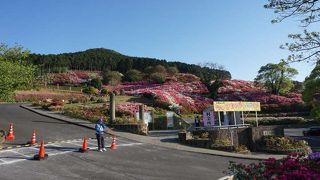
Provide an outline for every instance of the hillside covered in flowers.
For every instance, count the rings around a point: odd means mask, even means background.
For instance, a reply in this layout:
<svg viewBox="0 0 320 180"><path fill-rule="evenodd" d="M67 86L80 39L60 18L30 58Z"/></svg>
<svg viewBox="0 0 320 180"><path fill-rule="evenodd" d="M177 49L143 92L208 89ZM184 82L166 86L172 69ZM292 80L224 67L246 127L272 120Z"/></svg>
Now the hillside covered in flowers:
<svg viewBox="0 0 320 180"><path fill-rule="evenodd" d="M178 76L169 78L164 84L159 84L148 81L144 81L131 83L123 83L115 87L114 90L118 91L122 90L128 95L136 96L141 95L148 97L153 98L156 106L165 107L172 107L170 108L179 107L184 112L200 112L213 103L213 99L208 98L208 90L204 84L195 76L188 74L184 74L180 73ZM218 90L217 100L222 101L256 101L261 102L263 108L267 109L271 107L274 108L286 109L287 110L293 107L299 107L304 105L301 93L289 93L284 96L274 95L266 91L263 87L257 86L252 81L236 80L223 80L222 85Z"/></svg>

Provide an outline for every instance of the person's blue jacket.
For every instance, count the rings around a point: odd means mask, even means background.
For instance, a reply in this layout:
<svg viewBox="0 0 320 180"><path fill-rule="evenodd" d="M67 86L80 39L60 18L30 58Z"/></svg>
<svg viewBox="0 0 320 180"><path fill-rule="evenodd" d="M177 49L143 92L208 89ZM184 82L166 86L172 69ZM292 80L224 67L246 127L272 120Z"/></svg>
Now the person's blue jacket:
<svg viewBox="0 0 320 180"><path fill-rule="evenodd" d="M100 119L95 126L96 134L103 134L104 133L104 129L107 127Z"/></svg>

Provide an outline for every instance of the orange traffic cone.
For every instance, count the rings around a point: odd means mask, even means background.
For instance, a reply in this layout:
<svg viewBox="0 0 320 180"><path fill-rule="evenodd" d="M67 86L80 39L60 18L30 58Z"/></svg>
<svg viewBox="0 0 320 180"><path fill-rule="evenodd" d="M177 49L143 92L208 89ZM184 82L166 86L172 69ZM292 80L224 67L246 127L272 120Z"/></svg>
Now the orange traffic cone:
<svg viewBox="0 0 320 180"><path fill-rule="evenodd" d="M36 131L34 130L32 134L32 136L31 141L27 142L27 144L29 144L33 145L37 143L36 140Z"/></svg>
<svg viewBox="0 0 320 180"><path fill-rule="evenodd" d="M114 135L112 137L112 143L110 148L113 150L117 149L116 148L116 139Z"/></svg>
<svg viewBox="0 0 320 180"><path fill-rule="evenodd" d="M88 152L88 148L86 139L86 135L85 137L84 135L82 148L79 149L79 152L85 153L83 152Z"/></svg>
<svg viewBox="0 0 320 180"><path fill-rule="evenodd" d="M13 123L11 123L10 126L8 135L6 136L6 140L9 140L10 141L15 139L13 128Z"/></svg>
<svg viewBox="0 0 320 180"><path fill-rule="evenodd" d="M45 154L44 141L42 140L39 150L39 154L38 154L34 156L34 160L44 160L48 158L48 154Z"/></svg>

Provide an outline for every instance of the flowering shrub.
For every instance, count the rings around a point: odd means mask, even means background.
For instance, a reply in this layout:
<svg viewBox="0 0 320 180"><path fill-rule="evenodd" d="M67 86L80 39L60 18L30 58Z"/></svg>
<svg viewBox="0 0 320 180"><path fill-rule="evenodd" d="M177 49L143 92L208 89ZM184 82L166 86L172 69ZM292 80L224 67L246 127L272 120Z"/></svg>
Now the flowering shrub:
<svg viewBox="0 0 320 180"><path fill-rule="evenodd" d="M117 92L123 91L128 95L144 95L148 97L152 97L155 101L155 105L165 108L172 107L179 107L184 112L200 112L213 103L212 99L205 97L209 92L205 85L201 82L199 78L190 74L179 73L174 76L168 77L166 82L162 84L154 83L156 82L145 81L129 83L123 83L111 89ZM268 93L263 87L255 85L253 82L240 80L222 80L222 86L218 90L218 100L223 101L256 101L261 102L263 111L272 112L305 111L306 109L299 93L290 93L285 96L279 96Z"/></svg>
<svg viewBox="0 0 320 180"><path fill-rule="evenodd" d="M186 83L178 82L166 82L163 84L158 84L156 83L143 81L143 82L128 83L124 83L115 87L115 91L124 90L126 94L131 95L143 95L154 98L156 105L162 107L179 106L185 111L201 112L205 108L212 104L213 100L200 95L208 93L208 92L205 86L199 81Z"/></svg>
<svg viewBox="0 0 320 180"><path fill-rule="evenodd" d="M269 105L271 104L276 105L278 110L280 111L285 108L299 105L303 105L304 103L302 99L302 95L299 93L289 93L284 96L274 95L266 91L263 87L255 85L254 82L249 81L237 80L222 80L222 86L218 90L218 95L217 99L224 101L257 101L264 105ZM264 106L268 109L273 107L268 106Z"/></svg>
<svg viewBox="0 0 320 180"><path fill-rule="evenodd" d="M138 113L139 109L139 105L142 105L138 103L120 103L122 104L117 104L116 107L116 112L120 115L125 115L134 116L137 111ZM144 106L144 111L146 112L148 110L146 106Z"/></svg>
<svg viewBox="0 0 320 180"><path fill-rule="evenodd" d="M68 84L79 85L79 84L87 82L90 78L90 74L84 71L67 71L69 72L62 73L58 73L52 74L51 80L51 84L57 84L61 85Z"/></svg>
<svg viewBox="0 0 320 180"><path fill-rule="evenodd" d="M51 105L52 106L63 106L64 104L64 100L54 99L53 98Z"/></svg>
<svg viewBox="0 0 320 180"><path fill-rule="evenodd" d="M84 106L68 107L63 109L63 113L68 116L70 116L76 118L85 119L94 122L101 117L102 117L109 120L108 115L109 106L108 105L105 105L101 106ZM138 109L139 104L135 103L127 103L123 104L117 104L116 107L116 112L118 116L122 116L121 118L117 118L115 122L112 122L117 124L124 123L133 123L135 122L133 117L132 117L134 114ZM145 111L147 111L147 108L145 108Z"/></svg>
<svg viewBox="0 0 320 180"><path fill-rule="evenodd" d="M314 158L307 157L303 154L293 153L282 159L277 160L274 158L270 158L261 162L257 163L253 163L248 165L241 164L237 164L234 162L230 162L229 168L230 172L234 174L234 179L264 179L287 180L320 180L320 157Z"/></svg>

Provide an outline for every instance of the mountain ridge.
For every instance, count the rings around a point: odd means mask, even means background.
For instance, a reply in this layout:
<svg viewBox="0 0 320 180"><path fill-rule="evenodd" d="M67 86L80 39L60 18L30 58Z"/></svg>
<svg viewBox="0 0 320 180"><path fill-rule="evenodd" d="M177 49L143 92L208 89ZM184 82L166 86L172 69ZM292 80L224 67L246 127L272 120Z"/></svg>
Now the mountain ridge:
<svg viewBox="0 0 320 180"><path fill-rule="evenodd" d="M190 73L202 78L205 76L216 76L223 77L223 79L231 79L231 74L229 71L217 69L211 69L207 67L202 67L198 65L192 64L176 61L169 61L162 59L153 58L145 57L139 57L124 55L116 51L111 49L101 48L92 48L82 51L64 53L56 54L30 54L30 59L33 64L42 66L42 70L52 72L58 71L62 69L79 70L100 71L104 71L109 70L118 71L124 73L131 69L136 69L143 72L146 67L151 66L161 65L165 67L175 66L180 72L185 73Z"/></svg>

